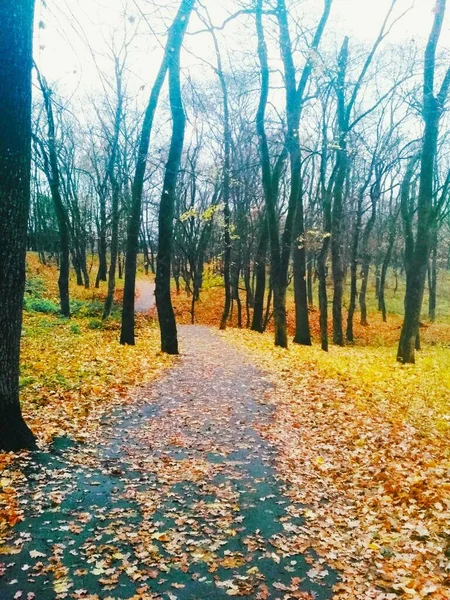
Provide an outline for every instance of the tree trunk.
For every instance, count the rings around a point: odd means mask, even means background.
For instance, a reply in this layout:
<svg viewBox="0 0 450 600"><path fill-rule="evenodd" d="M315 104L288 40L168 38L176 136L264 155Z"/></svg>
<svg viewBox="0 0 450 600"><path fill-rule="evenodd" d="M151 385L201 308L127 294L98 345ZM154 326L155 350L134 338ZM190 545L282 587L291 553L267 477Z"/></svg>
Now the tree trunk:
<svg viewBox="0 0 450 600"><path fill-rule="evenodd" d="M293 257L294 281L295 308L296 324L294 343L311 346L311 338L309 322L308 301L306 275L306 254L304 234L305 234L303 204L303 192L300 177L300 189L298 193L298 204L296 216Z"/></svg>
<svg viewBox="0 0 450 600"><path fill-rule="evenodd" d="M342 235L343 198L345 178L347 174L347 156L345 146L339 150L339 166L336 179L332 215L332 226L331 246L332 270L334 290L333 297L333 343L342 347L344 343L342 309L344 286L344 279ZM341 144L346 144L342 139Z"/></svg>
<svg viewBox="0 0 450 600"><path fill-rule="evenodd" d="M169 63L169 90L172 119L172 136L168 159L166 167L159 214L159 234L155 296L161 335L161 351L170 354L178 354L178 344L176 323L171 298L170 284L171 278L171 261L173 238L173 224L176 190L176 186L183 148L186 122L186 118L183 105L180 78L180 57L182 44L189 18L196 0L183 0L182 5L173 26L171 44L168 51Z"/></svg>
<svg viewBox="0 0 450 600"><path fill-rule="evenodd" d="M119 208L120 187L114 175L111 180L112 186L112 205L111 209L112 215L111 246L111 250L110 263L108 277L108 291L106 299L102 318L105 319L110 316L113 304L115 289L116 268L117 264L118 249L119 219L120 221Z"/></svg>
<svg viewBox="0 0 450 600"><path fill-rule="evenodd" d="M429 318L431 322L434 322L436 318L437 294L437 231L433 231L432 247L431 258L430 263L428 269L428 277L429 299Z"/></svg>
<svg viewBox="0 0 450 600"><path fill-rule="evenodd" d="M56 145L56 136L51 91L44 79L37 70L39 83L43 96L45 109L47 118L48 134L48 154L42 143L40 148L44 164L45 173L48 180L54 205L58 223L60 248L59 249L59 275L58 282L61 312L63 316L70 317L69 289L70 255L70 239L68 215L62 199L61 190L61 182Z"/></svg>
<svg viewBox="0 0 450 600"><path fill-rule="evenodd" d="M368 325L367 316L367 308L366 301L371 258L369 248L370 237L374 226L375 225L377 204L381 195L380 180L378 177L372 188L371 193L372 210L371 215L366 224L363 235L362 244L362 261L361 278L362 278L360 294L359 298L361 314L361 323L364 327ZM378 288L379 286L379 277L378 279Z"/></svg>
<svg viewBox="0 0 450 600"><path fill-rule="evenodd" d="M388 245L382 265L380 277L380 283L378 301L379 310L381 310L383 322L387 322L387 313L385 295L385 289L388 269L391 261L393 248L395 241L397 216L394 216L390 227Z"/></svg>
<svg viewBox="0 0 450 600"><path fill-rule="evenodd" d="M4 0L0 4L0 24L2 32L0 39L0 79L3 83L0 94L0 329L2 333L0 337L0 450L13 451L36 448L35 438L22 417L19 399L19 366L23 300L25 284L25 265L30 192L31 148L31 96L32 36L34 5L33 0L25 0L19 3L15 0Z"/></svg>
<svg viewBox="0 0 450 600"><path fill-rule="evenodd" d="M410 244L406 267L407 274L406 281L405 316L400 338L397 356L398 361L405 363L415 363L415 345L419 330L420 316L432 238L432 232L435 226L437 216L433 204L433 190L435 166L435 160L438 146L439 124L450 85L450 68L447 72L437 97L434 96L434 82L437 47L444 19L446 4L446 0L437 0L434 21L425 52L424 70L423 105L423 116L425 124L422 147L417 215L417 230L415 243ZM406 224L408 237L411 233L411 227Z"/></svg>
<svg viewBox="0 0 450 600"><path fill-rule="evenodd" d="M251 330L262 333L264 330L264 301L266 282L266 259L269 239L268 236L268 229L266 217L264 216L262 220L262 228L255 261L256 281L254 300L254 306Z"/></svg>
<svg viewBox="0 0 450 600"><path fill-rule="evenodd" d="M178 46L180 47L195 0L182 0L177 14L171 27L166 44L164 56L152 90L146 111L142 128L135 176L132 189L131 209L128 221L127 234L127 243L125 265L125 280L123 302L121 334L120 343L125 344L135 345L135 314L134 310L135 302L135 290L137 255L139 244L139 236L141 217L142 196L151 132L159 97L171 59ZM170 251L171 241L165 240L169 245Z"/></svg>
<svg viewBox="0 0 450 600"><path fill-rule="evenodd" d="M100 200L100 216L98 236L98 248L99 266L96 278L95 288L99 288L100 281L107 281L107 246L106 231L107 227L106 222L107 221L106 214L106 197L101 193Z"/></svg>
<svg viewBox="0 0 450 600"><path fill-rule="evenodd" d="M357 213L350 260L351 264L350 269L351 274L350 297L347 325L346 336L348 342L353 343L354 341L353 323L357 297L357 278L358 256L359 242L362 217L362 212L363 192L361 192L358 198L357 209Z"/></svg>

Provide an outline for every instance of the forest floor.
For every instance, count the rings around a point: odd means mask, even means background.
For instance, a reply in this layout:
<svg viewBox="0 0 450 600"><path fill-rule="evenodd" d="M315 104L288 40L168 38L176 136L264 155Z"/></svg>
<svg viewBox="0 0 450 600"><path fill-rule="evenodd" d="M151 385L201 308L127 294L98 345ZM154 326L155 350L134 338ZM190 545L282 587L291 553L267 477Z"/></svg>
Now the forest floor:
<svg viewBox="0 0 450 600"><path fill-rule="evenodd" d="M184 353L167 375L151 386L141 388L126 409L118 408L103 423L95 438L76 446L61 438L55 441L49 453L42 452L25 462L25 477L18 499L24 518L10 534L6 547L13 556L4 557L0 597L4 599L35 597L44 600L56 598L139 598L196 599L244 596L255 598L332 598L331 585L337 582L337 574L297 534L305 529L304 507L290 498L283 483L279 482L274 468L276 447L261 436L260 430L268 427L274 409L270 401L272 386L247 357L205 326L182 327L181 336Z"/></svg>
<svg viewBox="0 0 450 600"><path fill-rule="evenodd" d="M198 326L180 326L181 356L177 359L160 353L152 282L142 276L138 281L136 347L118 345L121 284L118 280L115 311L108 321L100 321L106 285L86 291L71 281L72 319L64 319L58 314L56 268L42 265L30 254L22 347L21 395L24 414L38 438L41 451L34 455L0 453L0 600L47 600L63 598L101 600L194 599L239 596L257 599L334 598L342 600L450 600L450 326L447 318L422 328L423 349L415 366L401 366L394 360L400 315L390 313L387 324L372 310L369 327L356 326L357 344L322 353L316 343L310 349L291 344L288 350L273 347L272 332L262 335L243 329L216 330L223 302L223 288L206 286L196 310ZM173 295L178 321L189 323L190 298ZM317 313L311 312L312 335L317 336Z"/></svg>

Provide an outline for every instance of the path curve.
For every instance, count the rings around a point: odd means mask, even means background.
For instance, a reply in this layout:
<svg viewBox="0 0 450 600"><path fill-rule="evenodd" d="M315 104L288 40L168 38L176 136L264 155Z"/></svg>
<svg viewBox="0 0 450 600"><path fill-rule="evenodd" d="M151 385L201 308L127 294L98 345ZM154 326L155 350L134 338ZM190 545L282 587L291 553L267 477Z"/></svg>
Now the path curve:
<svg viewBox="0 0 450 600"><path fill-rule="evenodd" d="M102 436L88 444L37 456L27 475L25 521L18 525L8 545L20 551L0 568L0 599L11 600L21 590L25 599L30 592L40 600L60 598L130 600L183 600L224 599L234 595L254 599L330 599L336 578L324 561L296 541L295 533L303 529L299 507L291 504L274 469L275 449L257 433L272 418L271 385L246 356L229 345L218 333L202 326L184 326L180 328L182 356L161 380L139 390L131 406L116 410L104 425Z"/></svg>
<svg viewBox="0 0 450 600"><path fill-rule="evenodd" d="M136 293L135 308L135 312L140 313L145 313L155 307L155 283L140 279L136 281Z"/></svg>

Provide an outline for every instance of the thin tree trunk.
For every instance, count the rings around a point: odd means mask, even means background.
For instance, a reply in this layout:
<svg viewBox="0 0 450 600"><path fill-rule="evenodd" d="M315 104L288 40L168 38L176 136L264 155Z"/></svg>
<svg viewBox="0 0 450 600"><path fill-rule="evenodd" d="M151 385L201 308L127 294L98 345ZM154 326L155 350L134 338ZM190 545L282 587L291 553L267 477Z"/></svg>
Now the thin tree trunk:
<svg viewBox="0 0 450 600"><path fill-rule="evenodd" d="M186 118L183 106L180 78L180 56L182 43L189 19L196 0L183 0L182 5L175 21L171 32L173 39L168 51L169 61L169 90L172 119L172 136L168 159L166 167L159 214L159 234L155 296L161 335L161 351L170 354L178 354L178 344L176 322L172 304L170 287L173 234L173 226L176 186L183 148L186 122Z"/></svg>
<svg viewBox="0 0 450 600"><path fill-rule="evenodd" d="M111 241L111 250L110 263L108 277L108 291L106 299L102 318L105 319L110 316L113 304L115 289L116 268L117 264L118 248L119 241L118 239L120 214L119 213L119 207L120 187L114 175L111 180L112 188L112 204L111 208L112 218Z"/></svg>
<svg viewBox="0 0 450 600"><path fill-rule="evenodd" d="M359 242L362 218L362 213L363 191L361 191L358 198L357 209L357 213L350 258L351 264L350 270L351 274L350 297L347 324L346 336L348 342L353 343L354 341L353 323L357 297L357 278L358 256Z"/></svg>
<svg viewBox="0 0 450 600"><path fill-rule="evenodd" d="M436 229L433 233L432 246L431 258L430 263L428 267L429 297L429 318L431 322L434 322L436 318L437 294L437 232Z"/></svg>
<svg viewBox="0 0 450 600"><path fill-rule="evenodd" d="M99 266L96 278L95 287L99 289L100 281L107 281L107 246L106 231L107 227L106 222L107 221L106 214L106 198L103 193L100 197L100 216L98 236L98 248Z"/></svg>
<svg viewBox="0 0 450 600"><path fill-rule="evenodd" d="M262 333L264 330L264 301L266 282L266 259L269 239L268 236L268 229L266 217L264 216L262 220L262 228L255 261L256 282L254 298L254 306L251 330Z"/></svg>
<svg viewBox="0 0 450 600"><path fill-rule="evenodd" d="M59 289L61 313L66 317L70 317L69 288L70 254L70 250L69 243L70 239L68 215L61 196L61 183L56 146L56 137L51 92L45 80L37 69L39 83L43 96L45 109L47 118L48 134L48 153L41 142L39 145L44 163L44 168L49 184L58 222L60 250L59 271L58 285Z"/></svg>
<svg viewBox="0 0 450 600"><path fill-rule="evenodd" d="M125 265L125 280L123 302L121 334L120 343L134 345L135 341L135 290L137 255L139 244L139 235L141 219L142 193L152 128L159 97L171 59L178 45L181 46L184 33L195 0L182 0L177 14L171 27L166 44L165 53L151 93L142 128L135 176L132 188L131 210L128 221L127 234L127 243Z"/></svg>
<svg viewBox="0 0 450 600"><path fill-rule="evenodd" d="M306 275L306 254L304 234L305 234L304 222L302 182L300 177L300 189L298 193L298 204L296 216L293 257L294 281L295 308L296 324L294 343L308 346L312 344L309 324L308 301Z"/></svg>
<svg viewBox="0 0 450 600"><path fill-rule="evenodd" d="M388 269L391 261L393 248L395 242L396 228L397 214L392 219L389 234L388 245L382 265L380 277L380 283L378 299L379 310L381 310L383 322L387 322L387 313L385 295L386 282Z"/></svg>

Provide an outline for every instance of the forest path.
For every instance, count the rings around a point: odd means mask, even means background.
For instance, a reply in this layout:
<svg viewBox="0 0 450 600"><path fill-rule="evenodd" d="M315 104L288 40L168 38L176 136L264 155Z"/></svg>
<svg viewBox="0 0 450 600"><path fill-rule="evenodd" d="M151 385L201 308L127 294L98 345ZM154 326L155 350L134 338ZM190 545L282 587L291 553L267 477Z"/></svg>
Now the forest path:
<svg viewBox="0 0 450 600"><path fill-rule="evenodd" d="M149 281L144 279L138 279L136 282L136 291L135 308L135 312L141 313L145 313L155 307L155 283Z"/></svg>
<svg viewBox="0 0 450 600"><path fill-rule="evenodd" d="M137 391L132 403L115 411L104 424L96 440L69 448L56 445L53 454L38 454L29 468L24 493L26 519L15 528L10 544L20 552L0 570L0 600L25 597L31 592L40 600L59 598L141 599L160 598L168 600L221 599L236 596L258 599L331 599L335 575L313 552L297 543L295 535L304 525L298 506L291 504L273 467L276 450L257 433L273 416L269 401L274 388L244 354L235 350L216 332L203 326L180 326L182 355L162 379Z"/></svg>

